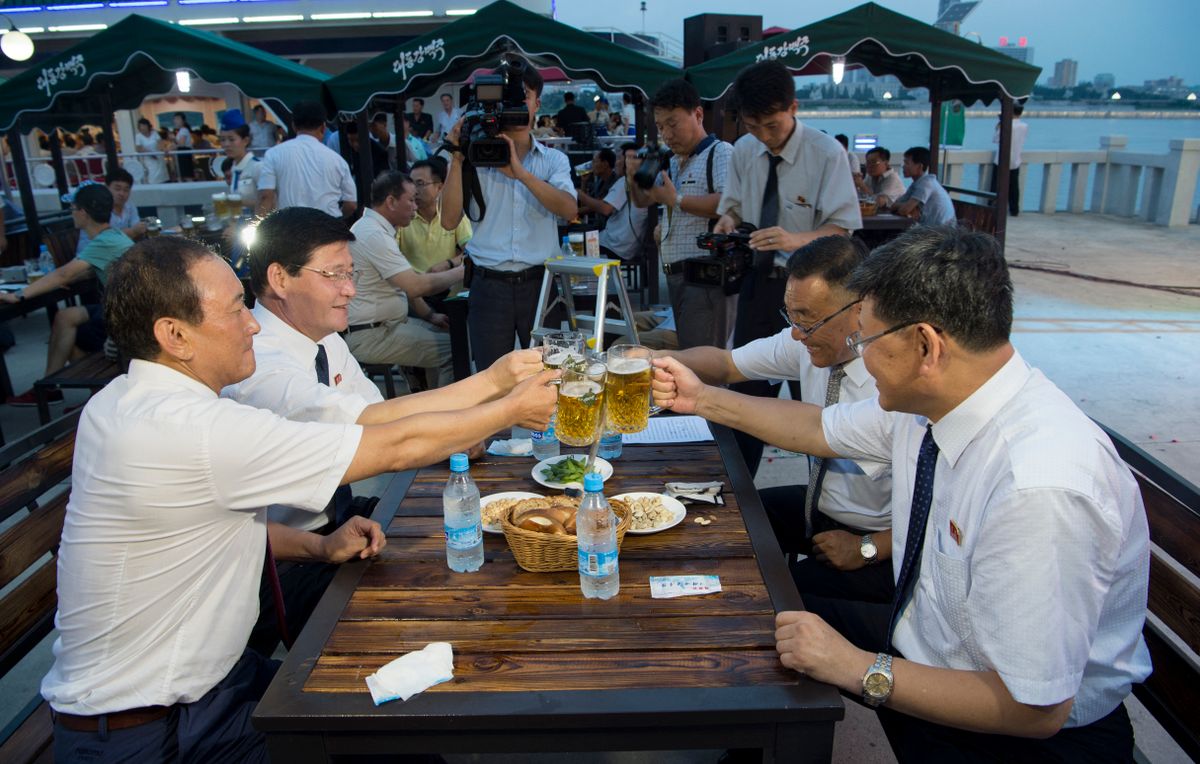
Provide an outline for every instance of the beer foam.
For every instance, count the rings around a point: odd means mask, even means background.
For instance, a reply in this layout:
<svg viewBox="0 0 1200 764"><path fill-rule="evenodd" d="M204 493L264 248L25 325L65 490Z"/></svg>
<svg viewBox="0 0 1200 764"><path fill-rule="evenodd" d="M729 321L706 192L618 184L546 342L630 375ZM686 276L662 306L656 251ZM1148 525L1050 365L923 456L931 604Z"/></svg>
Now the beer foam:
<svg viewBox="0 0 1200 764"><path fill-rule="evenodd" d="M650 361L646 359L636 358L611 359L608 364L608 370L610 373L623 374L634 374L645 371L650 368Z"/></svg>
<svg viewBox="0 0 1200 764"><path fill-rule="evenodd" d="M583 381L574 381L564 383L560 388L560 395L576 398L580 398L589 393L598 394L602 391L601 385L595 382L588 380Z"/></svg>

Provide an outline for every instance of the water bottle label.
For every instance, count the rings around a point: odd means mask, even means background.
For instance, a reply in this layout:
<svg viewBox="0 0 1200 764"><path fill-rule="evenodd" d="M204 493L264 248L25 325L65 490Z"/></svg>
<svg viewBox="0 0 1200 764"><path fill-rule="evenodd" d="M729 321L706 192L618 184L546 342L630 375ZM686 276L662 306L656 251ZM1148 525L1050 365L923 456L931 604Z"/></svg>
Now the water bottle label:
<svg viewBox="0 0 1200 764"><path fill-rule="evenodd" d="M539 442L543 440L544 436L544 432L535 431L531 431L530 436L531 440L535 442Z"/></svg>
<svg viewBox="0 0 1200 764"><path fill-rule="evenodd" d="M618 555L617 551L603 552L587 552L578 550L578 568L580 573L592 577L606 577L616 572L618 568Z"/></svg>
<svg viewBox="0 0 1200 764"><path fill-rule="evenodd" d="M447 546L452 549L459 550L469 550L482 542L482 531L480 523L468 526L456 528L444 524L444 530Z"/></svg>

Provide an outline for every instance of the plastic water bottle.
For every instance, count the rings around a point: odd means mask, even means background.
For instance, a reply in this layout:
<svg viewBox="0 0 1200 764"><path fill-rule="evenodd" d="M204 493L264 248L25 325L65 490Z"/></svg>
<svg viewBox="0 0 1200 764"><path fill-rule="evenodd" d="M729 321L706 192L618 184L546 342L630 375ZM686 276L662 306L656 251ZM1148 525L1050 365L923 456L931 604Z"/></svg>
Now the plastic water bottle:
<svg viewBox="0 0 1200 764"><path fill-rule="evenodd" d="M39 248L39 258L38 260L40 272L44 275L49 273L55 269L55 264L52 256L47 246L43 244Z"/></svg>
<svg viewBox="0 0 1200 764"><path fill-rule="evenodd" d="M569 235L562 235L561 240L560 253L565 257L574 257L576 254L570 243Z"/></svg>
<svg viewBox="0 0 1200 764"><path fill-rule="evenodd" d="M560 455L560 443L556 436L553 419L545 432L530 431L534 459L540 461Z"/></svg>
<svg viewBox="0 0 1200 764"><path fill-rule="evenodd" d="M610 599L619 592L619 572L616 530L618 522L603 494L603 481L599 473L591 472L584 476L584 495L577 516L578 565L582 595L586 598Z"/></svg>
<svg viewBox="0 0 1200 764"><path fill-rule="evenodd" d="M470 476L467 454L455 453L450 458L451 475L443 495L447 564L451 570L458 572L473 572L479 570L484 560L479 490Z"/></svg>
<svg viewBox="0 0 1200 764"><path fill-rule="evenodd" d="M623 448L622 434L605 429L602 435L598 451L598 456L605 459L610 460L615 459L621 456Z"/></svg>

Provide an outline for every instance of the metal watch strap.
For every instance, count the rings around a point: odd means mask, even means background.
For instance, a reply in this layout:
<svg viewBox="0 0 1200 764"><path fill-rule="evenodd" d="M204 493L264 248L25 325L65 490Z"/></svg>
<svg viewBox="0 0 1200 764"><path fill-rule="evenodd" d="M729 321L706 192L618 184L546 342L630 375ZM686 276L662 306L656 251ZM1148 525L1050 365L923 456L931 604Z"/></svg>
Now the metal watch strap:
<svg viewBox="0 0 1200 764"><path fill-rule="evenodd" d="M886 702L890 697L894 689L894 679L891 669L892 657L889 653L881 652L876 655L875 661L863 676L863 689L862 693L864 701L870 707L875 708ZM882 697L873 697L867 690L869 677L877 673L886 677L888 684L887 692Z"/></svg>

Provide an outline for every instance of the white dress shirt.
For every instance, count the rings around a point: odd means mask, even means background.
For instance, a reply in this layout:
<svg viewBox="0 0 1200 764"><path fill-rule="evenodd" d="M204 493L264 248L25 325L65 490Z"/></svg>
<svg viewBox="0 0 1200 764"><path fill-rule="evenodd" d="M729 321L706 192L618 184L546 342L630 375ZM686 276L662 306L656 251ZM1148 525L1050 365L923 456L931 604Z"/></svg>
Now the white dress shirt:
<svg viewBox="0 0 1200 764"><path fill-rule="evenodd" d="M1017 169L1021 167L1023 147L1028 133L1028 124L1016 117L1012 122L1010 158L1009 169ZM1000 127L998 123L994 130L993 143L999 144L1000 132ZM993 164L999 164L998 149L993 152Z"/></svg>
<svg viewBox="0 0 1200 764"><path fill-rule="evenodd" d="M874 470L869 474L851 459L829 459L816 508L827 516L845 525L866 531L881 531L891 528L891 506L892 490L890 469ZM774 335L756 340L732 351L733 363L742 374L751 380L798 380L801 385L801 400L823 407L831 370L815 366L805 346L791 336L791 328L786 328ZM839 401L845 403L874 399L877 393L875 382L860 357L845 364L845 374L840 384Z"/></svg>
<svg viewBox="0 0 1200 764"><path fill-rule="evenodd" d="M223 400L204 385L161 364L134 359L127 374L117 378L87 403L78 427L70 496L59 551L55 662L42 683L41 692L55 710L84 716L197 700L218 683L241 657L259 610L259 585L266 544L266 504L279 500L315 513L326 506L355 455L361 436L361 427L291 422L266 411Z"/></svg>
<svg viewBox="0 0 1200 764"><path fill-rule="evenodd" d="M603 201L613 207L615 211L608 219L600 234L600 245L609 248L622 259L631 259L637 255L642 238L653 235L645 230L648 208L639 208L629 197L626 179L620 178L609 190Z"/></svg>
<svg viewBox="0 0 1200 764"><path fill-rule="evenodd" d="M261 169L262 163L256 156L249 152L231 168L230 192L240 194L242 206L253 209L257 205L258 180Z"/></svg>
<svg viewBox="0 0 1200 764"><path fill-rule="evenodd" d="M412 266L399 249L395 227L374 209L366 207L362 216L351 228L356 240L349 244L355 268L362 272L349 306L349 322L351 326L388 321L408 321L408 298L404 292L386 280L405 271L412 270Z"/></svg>
<svg viewBox="0 0 1200 764"><path fill-rule="evenodd" d="M1138 486L1107 437L1072 401L1015 353L995 375L931 428L939 448L930 514L914 593L896 628L893 643L906 658L927 665L963 670L995 670L1017 702L1046 706L1075 698L1066 727L1086 726L1111 712L1152 669L1141 634L1146 610L1149 561L1148 526ZM862 462L867 470L893 464L893 566L898 574L904 555L917 459L928 420L915 415L885 416L875 400L826 408L823 415L824 434L834 451Z"/></svg>
<svg viewBox="0 0 1200 764"><path fill-rule="evenodd" d="M474 235L466 248L475 265L496 270L517 271L543 264L546 259L558 253L560 245L556 216L543 205L521 181L506 176L497 168L480 167L477 173L486 207L486 215L476 223ZM570 176L570 162L565 153L547 147L534 139L531 149L522 161L524 167L535 177L577 198ZM478 210L472 202L469 217L478 217Z"/></svg>
<svg viewBox="0 0 1200 764"><path fill-rule="evenodd" d="M326 352L329 369L330 386L317 382L315 363L318 344L288 325L260 303L252 312L262 329L254 339L256 370L252 376L240 383L225 388L220 395L245 405L267 410L293 421L352 424L356 422L366 407L384 400L377 387L362 371L341 336L332 333L320 341ZM303 530L318 530L333 519L324 513L317 513L276 503L269 507L269 519Z"/></svg>
<svg viewBox="0 0 1200 764"><path fill-rule="evenodd" d="M356 200L357 193L349 166L342 157L310 135L301 134L269 149L262 158L257 186L259 190L275 190L277 195L277 208L298 207L316 208L338 218L342 217L340 202Z"/></svg>

